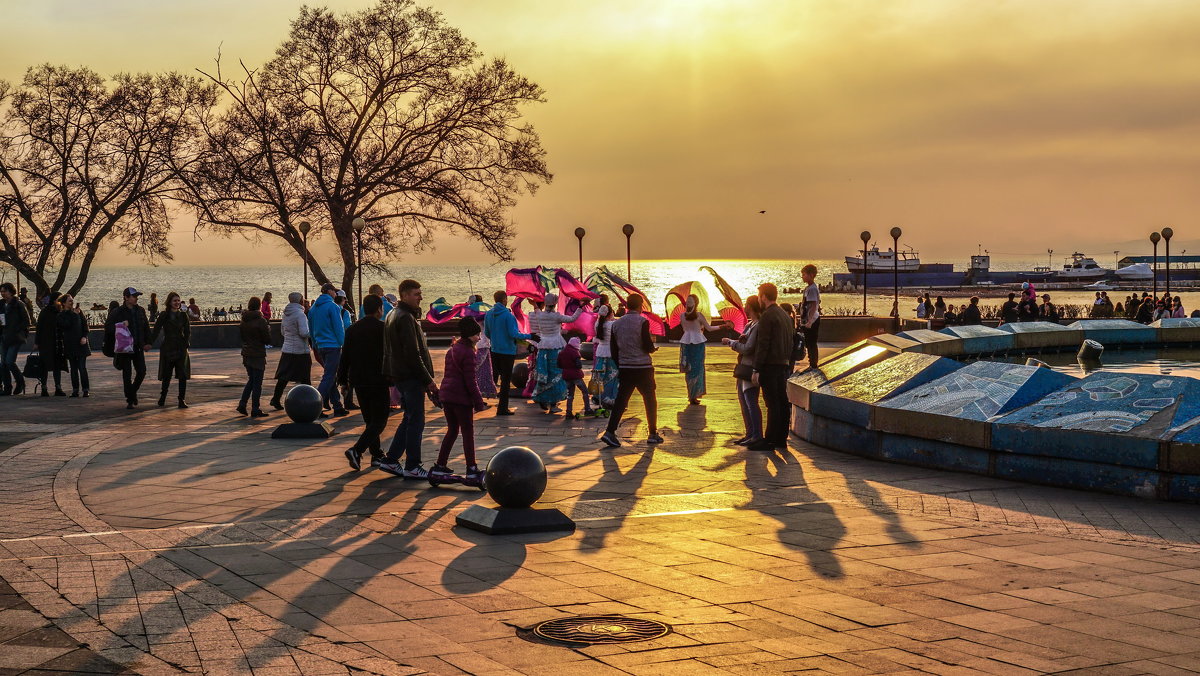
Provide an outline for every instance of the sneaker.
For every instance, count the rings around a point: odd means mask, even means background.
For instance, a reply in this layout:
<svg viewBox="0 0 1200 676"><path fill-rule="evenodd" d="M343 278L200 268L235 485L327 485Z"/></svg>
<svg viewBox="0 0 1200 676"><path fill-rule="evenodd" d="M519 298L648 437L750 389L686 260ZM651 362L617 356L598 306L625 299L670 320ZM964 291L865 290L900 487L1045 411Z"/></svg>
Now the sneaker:
<svg viewBox="0 0 1200 676"><path fill-rule="evenodd" d="M549 411L549 413L554 414L556 414L562 412L562 408L558 406L553 406Z"/></svg>
<svg viewBox="0 0 1200 676"><path fill-rule="evenodd" d="M420 464L410 469L404 469L402 476L406 479L427 479L430 473L423 467Z"/></svg>
<svg viewBox="0 0 1200 676"><path fill-rule="evenodd" d="M604 442L609 448L616 448L622 445L620 441L617 437L614 432L607 431L600 437L600 441Z"/></svg>
<svg viewBox="0 0 1200 676"><path fill-rule="evenodd" d="M665 442L662 436L656 433L648 436L646 443L649 444L659 444Z"/></svg>
<svg viewBox="0 0 1200 676"><path fill-rule="evenodd" d="M388 461L385 459L378 464L379 469L399 477L405 477L406 472L402 466L397 462Z"/></svg>
<svg viewBox="0 0 1200 676"><path fill-rule="evenodd" d="M476 465L472 465L467 467L464 475L467 480L481 484L484 482L485 476L485 472Z"/></svg>
<svg viewBox="0 0 1200 676"><path fill-rule="evenodd" d="M430 476L437 477L441 477L453 475L453 471L449 467L444 465L434 464L429 473Z"/></svg>
<svg viewBox="0 0 1200 676"><path fill-rule="evenodd" d="M380 467L386 460L385 456L381 455L372 455L371 460L371 467Z"/></svg>
<svg viewBox="0 0 1200 676"><path fill-rule="evenodd" d="M357 471L361 470L361 453L354 448L351 448L346 450L344 454L349 462L350 467L354 470Z"/></svg>

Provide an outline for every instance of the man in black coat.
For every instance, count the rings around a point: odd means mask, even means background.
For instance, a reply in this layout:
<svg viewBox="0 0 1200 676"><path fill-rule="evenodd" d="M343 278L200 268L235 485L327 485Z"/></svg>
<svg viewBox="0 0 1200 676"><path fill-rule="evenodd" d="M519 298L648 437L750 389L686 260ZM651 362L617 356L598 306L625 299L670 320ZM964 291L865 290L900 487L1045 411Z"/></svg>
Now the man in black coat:
<svg viewBox="0 0 1200 676"><path fill-rule="evenodd" d="M45 397L49 396L47 389L47 378L52 372L55 388L55 396L67 396L61 388L61 368L65 366L65 357L58 329L58 308L57 301L60 294L56 291L51 291L48 297L48 302L39 315L36 328L34 349L39 353L41 360L41 396Z"/></svg>
<svg viewBox="0 0 1200 676"><path fill-rule="evenodd" d="M114 358L114 367L122 371L122 378L127 409L134 409L138 403L137 394L145 376L146 370L145 351L149 350L150 327L146 311L138 303L141 292L132 287L127 287L123 292L124 303L111 312L106 322L103 346L103 354ZM132 337L132 352L116 353L116 326L124 322Z"/></svg>
<svg viewBox="0 0 1200 676"><path fill-rule="evenodd" d="M355 444L344 452L353 470L361 470L361 458L364 451L370 451L374 465L378 465L383 459L380 436L386 426L390 408L389 383L383 374L384 330L382 298L371 293L363 298L362 307L364 317L346 329L344 342L336 376L337 385L352 386L357 395L365 427Z"/></svg>
<svg viewBox="0 0 1200 676"><path fill-rule="evenodd" d="M30 317L25 306L16 296L16 288L12 283L6 282L0 285L0 395L21 394L25 388L25 382L17 363L17 355L27 339L30 322Z"/></svg>

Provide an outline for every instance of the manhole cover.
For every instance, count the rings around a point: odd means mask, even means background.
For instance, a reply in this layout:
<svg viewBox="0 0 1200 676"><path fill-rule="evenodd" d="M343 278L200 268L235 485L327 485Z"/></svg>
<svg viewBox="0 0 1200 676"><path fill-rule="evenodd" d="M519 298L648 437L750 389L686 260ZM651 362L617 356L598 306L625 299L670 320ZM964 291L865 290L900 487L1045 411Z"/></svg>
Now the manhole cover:
<svg viewBox="0 0 1200 676"><path fill-rule="evenodd" d="M589 645L634 642L656 639L671 633L671 627L663 622L613 615L603 616L583 616L550 620L536 625L533 629L533 634L542 639L563 643Z"/></svg>

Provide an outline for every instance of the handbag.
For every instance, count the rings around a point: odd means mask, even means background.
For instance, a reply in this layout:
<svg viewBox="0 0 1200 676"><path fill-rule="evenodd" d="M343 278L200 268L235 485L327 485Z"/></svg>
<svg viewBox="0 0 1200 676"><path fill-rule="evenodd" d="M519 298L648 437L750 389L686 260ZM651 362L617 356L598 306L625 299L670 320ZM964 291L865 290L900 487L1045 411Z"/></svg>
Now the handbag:
<svg viewBox="0 0 1200 676"><path fill-rule="evenodd" d="M738 363L735 367L733 373L735 377L740 380L750 381L753 377L754 371L753 367L748 364Z"/></svg>
<svg viewBox="0 0 1200 676"><path fill-rule="evenodd" d="M132 334L128 327L124 322L115 325L115 346L114 351L118 354L129 354L134 352L134 343Z"/></svg>
<svg viewBox="0 0 1200 676"><path fill-rule="evenodd" d="M27 355L26 361L22 371L22 375L27 378L39 380L45 376L46 372L45 366L42 360L40 353L34 352Z"/></svg>

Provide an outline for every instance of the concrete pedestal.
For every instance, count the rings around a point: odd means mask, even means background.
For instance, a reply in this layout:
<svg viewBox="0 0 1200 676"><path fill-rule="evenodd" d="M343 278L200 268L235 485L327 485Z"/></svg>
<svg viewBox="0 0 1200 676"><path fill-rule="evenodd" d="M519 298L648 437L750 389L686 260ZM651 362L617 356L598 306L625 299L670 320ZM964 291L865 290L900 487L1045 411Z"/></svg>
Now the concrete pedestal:
<svg viewBox="0 0 1200 676"><path fill-rule="evenodd" d="M536 533L559 531L574 531L577 525L557 508L540 509L530 508L519 509L497 508L489 508L478 505L473 505L465 510L456 517L456 524L474 530L493 535Z"/></svg>

